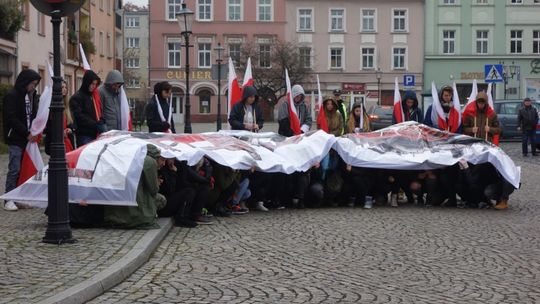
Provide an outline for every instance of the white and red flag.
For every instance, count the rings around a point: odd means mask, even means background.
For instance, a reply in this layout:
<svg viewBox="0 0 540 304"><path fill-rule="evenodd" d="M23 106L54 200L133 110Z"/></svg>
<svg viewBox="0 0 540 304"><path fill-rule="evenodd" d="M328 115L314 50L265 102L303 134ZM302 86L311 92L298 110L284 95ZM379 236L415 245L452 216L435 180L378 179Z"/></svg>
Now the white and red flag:
<svg viewBox="0 0 540 304"><path fill-rule="evenodd" d="M398 80L397 76L395 79L394 97L394 101L393 105L394 109L393 110L393 114L395 119L395 123L400 123L404 121L404 114L403 110L402 105L401 95L399 91Z"/></svg>
<svg viewBox="0 0 540 304"><path fill-rule="evenodd" d="M97 87L96 88L92 93L93 101L96 114L96 120L100 120L102 116L102 109L100 95L98 90ZM91 68L85 55L84 50L81 43L80 45L79 43L79 48L83 64L83 68L85 72L89 70L91 70Z"/></svg>
<svg viewBox="0 0 540 304"><path fill-rule="evenodd" d="M229 57L229 61L228 82L228 102L227 117L230 117L230 112L233 106L238 102L239 102L242 96L242 89L239 84L235 70L233 61L231 57Z"/></svg>
<svg viewBox="0 0 540 304"><path fill-rule="evenodd" d="M286 93L286 100L288 104L290 127L294 134L294 135L298 135L301 134L301 129L298 114L294 105L294 102L292 98L291 89L291 85L290 80L287 69L285 69L286 85L287 92Z"/></svg>
<svg viewBox="0 0 540 304"><path fill-rule="evenodd" d="M329 131L328 125L324 109L324 105L323 100L322 93L320 85L319 75L317 73L317 80L318 98L318 102L319 112L317 118L317 124L319 128L320 129L328 133Z"/></svg>
<svg viewBox="0 0 540 304"><path fill-rule="evenodd" d="M454 133L457 132L461 123L461 112L459 100L455 83L455 81L453 85L453 101L452 106L447 116L444 112L441 102L440 103L438 92L433 81L432 84L432 97L433 101L432 106L431 119L433 123L436 128Z"/></svg>
<svg viewBox="0 0 540 304"><path fill-rule="evenodd" d="M254 82L252 72L251 58L248 58L248 59L245 72L242 86L243 88L247 86L253 86Z"/></svg>

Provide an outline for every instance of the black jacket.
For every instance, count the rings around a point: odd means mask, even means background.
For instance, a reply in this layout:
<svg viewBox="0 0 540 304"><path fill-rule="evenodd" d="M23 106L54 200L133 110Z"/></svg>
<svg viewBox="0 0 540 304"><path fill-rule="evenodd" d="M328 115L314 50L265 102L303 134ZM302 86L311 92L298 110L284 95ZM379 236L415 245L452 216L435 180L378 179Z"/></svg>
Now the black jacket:
<svg viewBox="0 0 540 304"><path fill-rule="evenodd" d="M248 97L255 96L255 101L252 105L252 108L256 124L258 125L259 129L263 129L264 121L262 110L258 104L258 97L256 94L256 88L249 86L244 89L243 95L241 101L237 102L232 108L230 112L230 115L228 120L230 125L233 130L246 130L244 126L245 104ZM252 131L251 129L247 131Z"/></svg>
<svg viewBox="0 0 540 304"><path fill-rule="evenodd" d="M402 106L404 117L403 116L403 121L416 121L420 123L423 123L424 119L423 113L421 109L419 107L419 103L415 93L412 91L407 91L404 96L402 100ZM407 108L406 101L408 99L412 99L414 102L412 108L410 109ZM397 123L396 119L393 114L392 121L392 123L395 124Z"/></svg>
<svg viewBox="0 0 540 304"><path fill-rule="evenodd" d="M537 111L535 107L531 105L532 106L528 107L524 106L519 109L518 114L518 126L522 128L523 131L528 131L535 130L538 122L539 116Z"/></svg>
<svg viewBox="0 0 540 304"><path fill-rule="evenodd" d="M98 134L98 120L91 92L88 89L90 85L94 80L98 80L99 85L100 78L93 71L89 70L85 72L81 86L77 92L71 97L69 102L74 121L77 127L75 132L77 136L82 135L89 136L96 138Z"/></svg>
<svg viewBox="0 0 540 304"><path fill-rule="evenodd" d="M155 97L157 96L163 113L163 118L167 119L169 115L169 104L167 100L161 97L161 94L163 90L163 87L161 83L157 83L154 87L154 95L148 102L145 110L146 114L147 123L149 128L149 132L166 132L169 128L172 133L176 133L174 119L171 114L171 123L165 122L162 121L158 111L157 104Z"/></svg>
<svg viewBox="0 0 540 304"><path fill-rule="evenodd" d="M37 72L30 69L26 69L19 74L16 80L15 85L12 89L8 91L3 101L3 123L5 143L9 145L16 145L24 148L27 143L27 138L30 133L27 124L25 95L27 94L26 86L34 80L40 80L41 78ZM32 105L31 122L36 116L39 103L35 90L32 94Z"/></svg>

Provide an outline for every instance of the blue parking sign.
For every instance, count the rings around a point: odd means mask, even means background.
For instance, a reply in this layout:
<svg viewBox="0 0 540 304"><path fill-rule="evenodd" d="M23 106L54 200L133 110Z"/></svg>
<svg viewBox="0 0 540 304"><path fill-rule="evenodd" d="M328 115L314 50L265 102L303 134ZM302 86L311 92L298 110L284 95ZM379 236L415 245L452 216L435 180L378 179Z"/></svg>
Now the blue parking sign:
<svg viewBox="0 0 540 304"><path fill-rule="evenodd" d="M405 74L403 77L403 83L405 87L411 87L415 86L415 76L410 74Z"/></svg>

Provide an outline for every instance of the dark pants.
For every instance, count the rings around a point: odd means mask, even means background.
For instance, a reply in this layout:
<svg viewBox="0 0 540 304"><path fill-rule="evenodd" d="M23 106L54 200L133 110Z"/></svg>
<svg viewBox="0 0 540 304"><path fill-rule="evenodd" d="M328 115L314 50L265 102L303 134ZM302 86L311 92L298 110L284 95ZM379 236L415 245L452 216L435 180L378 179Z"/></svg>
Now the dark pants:
<svg viewBox="0 0 540 304"><path fill-rule="evenodd" d="M195 195L194 189L190 188L184 188L167 196L167 203L163 209L158 210L158 216L163 217L174 217L175 221L185 218L190 217L192 212L192 206Z"/></svg>
<svg viewBox="0 0 540 304"><path fill-rule="evenodd" d="M494 200L509 199L509 195L513 193L514 189L514 187L508 182L503 178L501 178L501 181L494 184L491 184L486 187L484 191L485 196L490 199Z"/></svg>
<svg viewBox="0 0 540 304"><path fill-rule="evenodd" d="M523 155L527 155L528 153L528 142L530 142L532 155L533 154L534 156L536 154L535 147L535 130L524 130L522 133L522 149Z"/></svg>

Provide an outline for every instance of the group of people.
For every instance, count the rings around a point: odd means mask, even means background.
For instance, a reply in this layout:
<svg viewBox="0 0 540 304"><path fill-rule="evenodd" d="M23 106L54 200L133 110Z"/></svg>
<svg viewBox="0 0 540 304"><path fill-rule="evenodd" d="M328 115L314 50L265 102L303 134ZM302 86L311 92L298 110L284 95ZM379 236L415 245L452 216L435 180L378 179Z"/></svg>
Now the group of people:
<svg viewBox="0 0 540 304"><path fill-rule="evenodd" d="M253 170L239 171L221 165L205 157L196 166L188 166L186 162L163 158L155 146L149 145L137 193L137 207L98 206L82 204L70 204L72 224L83 226L99 226L151 228L155 226L156 215L173 217L176 225L187 227L213 223L212 216L227 216L247 213L251 209L267 211L271 208L296 208L345 205L372 208L375 203L397 207L400 202L429 206L486 207L492 206L496 209L507 209L509 196L515 189L488 163L475 165L462 161L453 166L435 170L394 170L354 167L345 163L333 149L307 172L296 172L292 174L258 172ZM65 136L76 147L88 143L107 130L120 129L121 113L118 91L124 82L121 73L113 69L107 76L105 83L101 86L99 77L93 71L86 71L80 89L66 102L67 91L63 90L65 105ZM18 76L15 87L4 99L4 135L9 146L10 160L6 191L14 188L22 151L28 141L38 140L27 132L36 114L37 104L35 89L40 79L35 71L25 70ZM370 132L369 116L362 102L354 103L349 109L342 99L340 90L335 90L333 95L325 97L316 124L318 128L336 136L352 133ZM487 106L487 95L482 92L477 95L473 110L464 115L458 131L476 137L491 140L492 136L500 133L500 126L495 112ZM232 107L228 120L232 129L257 132L263 128L264 121L256 88L249 86L244 88L241 100ZM167 82L159 82L154 87L154 94L145 109L149 132L175 132L170 101L172 86ZM309 132L313 125L312 113L306 104L304 88L295 84L291 89L292 104L283 101L278 110L279 134L288 137L295 135L291 122L289 106L294 105L301 133ZM425 121L414 92L406 92L402 101L403 121L414 120L434 127L430 114L433 109L428 107ZM451 87L442 87L439 97L448 126L453 94ZM533 115L529 113L530 101L524 101L524 114L520 116L521 128L529 132ZM15 211L18 206L7 201L4 208ZM102 103L94 102L98 92Z"/></svg>

